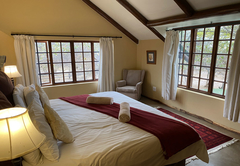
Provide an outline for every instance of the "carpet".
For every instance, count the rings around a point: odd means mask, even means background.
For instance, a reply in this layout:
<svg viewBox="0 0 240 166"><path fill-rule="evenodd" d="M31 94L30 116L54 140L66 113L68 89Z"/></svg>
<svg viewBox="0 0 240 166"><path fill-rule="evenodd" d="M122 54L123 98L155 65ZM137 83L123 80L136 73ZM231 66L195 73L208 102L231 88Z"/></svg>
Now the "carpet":
<svg viewBox="0 0 240 166"><path fill-rule="evenodd" d="M201 137L205 143L209 154L213 153L217 151L234 143L238 141L238 139L232 138L216 131L205 126L195 122L183 117L173 113L167 110L160 108L157 109L175 118L185 122L186 123L193 127L196 131ZM186 164L190 162L192 160L197 159L196 155L186 160Z"/></svg>

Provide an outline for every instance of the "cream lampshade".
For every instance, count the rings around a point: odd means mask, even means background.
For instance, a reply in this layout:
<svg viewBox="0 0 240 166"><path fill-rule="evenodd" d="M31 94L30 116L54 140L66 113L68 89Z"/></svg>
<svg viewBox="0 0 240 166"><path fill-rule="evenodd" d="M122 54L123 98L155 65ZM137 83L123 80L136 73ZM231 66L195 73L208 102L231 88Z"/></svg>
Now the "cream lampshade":
<svg viewBox="0 0 240 166"><path fill-rule="evenodd" d="M45 140L46 136L38 131L33 124L29 116L28 111L26 108L18 107L11 107L13 108L9 108L1 110L0 111L0 161L10 160L16 158L20 157L30 152L31 152L40 147L44 140Z"/></svg>
<svg viewBox="0 0 240 166"><path fill-rule="evenodd" d="M4 69L4 73L10 78L11 78L12 83L14 86L14 79L13 78L19 77L23 76L18 72L17 67L16 65L8 65L10 66L5 66Z"/></svg>

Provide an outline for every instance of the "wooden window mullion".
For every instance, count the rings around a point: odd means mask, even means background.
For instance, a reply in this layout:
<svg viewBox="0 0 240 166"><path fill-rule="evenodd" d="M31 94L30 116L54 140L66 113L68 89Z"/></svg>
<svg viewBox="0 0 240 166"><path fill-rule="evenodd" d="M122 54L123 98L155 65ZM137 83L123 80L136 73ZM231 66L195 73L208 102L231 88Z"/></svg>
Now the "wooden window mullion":
<svg viewBox="0 0 240 166"><path fill-rule="evenodd" d="M193 49L194 43L195 30L193 29L192 28L191 33L190 45L189 60L189 64L188 69L189 67L188 73L187 84L187 88L190 88L190 84L192 69L192 65L193 61L192 63L193 55L193 51L194 47Z"/></svg>
<svg viewBox="0 0 240 166"><path fill-rule="evenodd" d="M95 80L95 66L94 63L95 65L94 60L94 42L91 42L91 51L92 65L92 80Z"/></svg>
<svg viewBox="0 0 240 166"><path fill-rule="evenodd" d="M72 42L74 41L70 42L71 58L72 70L72 75L74 84L76 81L77 83L76 76L76 72L75 57L74 42Z"/></svg>
<svg viewBox="0 0 240 166"><path fill-rule="evenodd" d="M51 71L52 75L52 84L55 85L55 81L54 72L53 63L52 50L51 43L49 40L48 42L50 55L50 61L51 69L52 73Z"/></svg>

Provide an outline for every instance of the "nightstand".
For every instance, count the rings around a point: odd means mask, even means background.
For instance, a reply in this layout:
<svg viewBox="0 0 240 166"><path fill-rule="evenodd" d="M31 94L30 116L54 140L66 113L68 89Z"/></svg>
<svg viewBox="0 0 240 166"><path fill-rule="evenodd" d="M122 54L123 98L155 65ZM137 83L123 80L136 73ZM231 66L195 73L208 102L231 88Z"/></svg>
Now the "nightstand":
<svg viewBox="0 0 240 166"><path fill-rule="evenodd" d="M0 166L22 166L22 158L16 158L16 159L4 161L0 162Z"/></svg>

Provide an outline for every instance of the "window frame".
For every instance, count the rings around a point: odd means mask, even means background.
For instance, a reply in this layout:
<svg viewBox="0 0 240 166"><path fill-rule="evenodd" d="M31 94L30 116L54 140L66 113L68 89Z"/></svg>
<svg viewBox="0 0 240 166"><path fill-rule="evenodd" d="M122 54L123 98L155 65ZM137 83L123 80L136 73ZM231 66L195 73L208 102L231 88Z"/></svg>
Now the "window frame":
<svg viewBox="0 0 240 166"><path fill-rule="evenodd" d="M38 78L40 81L40 85L43 86L50 86L68 84L78 83L85 82L92 82L97 81L99 80L95 78L95 72L100 70L99 69L95 70L95 62L99 62L100 61L95 61L95 53L100 53L100 49L99 51L94 50L94 45L95 43L99 43L99 41L93 40L87 41L89 40L35 40L35 45L36 51L35 49L36 61L36 66L39 72L38 73ZM76 72L77 74L76 67L75 53L79 53L74 51L74 43L81 43L83 49L83 43L90 43L91 47L91 51L86 53L91 53L91 70L88 70L92 72L92 79L88 80L86 80L85 74L86 70L84 68L84 61L85 63L84 56L84 51L82 48L82 55L83 59L81 63L83 64L83 71L79 71L83 73L84 73L84 80L79 80L78 82ZM64 62L63 59L63 53L62 48L59 53L61 54L61 62L53 62L53 58L52 43L56 42L59 42L60 44L60 49L63 42L64 43L70 43L70 52L66 52L66 53L70 53L71 61L72 62ZM57 63L62 64L62 72L58 72L63 74L63 82L55 82L55 78L54 74L59 74L54 71L54 64L59 64ZM39 59L39 54L41 54L42 53L46 53L47 57L47 63L41 63ZM41 43L45 43L46 48L46 52L39 52L38 49L38 42ZM72 68L71 66L72 71L68 72L65 72L63 67L64 63L71 63ZM48 64L48 72L46 73L40 73L41 69L40 65L43 64ZM72 81L65 82L64 72L65 73L72 73ZM43 83L42 80L41 76L46 74L50 75L49 76L49 82L47 83Z"/></svg>
<svg viewBox="0 0 240 166"><path fill-rule="evenodd" d="M225 90L227 83L227 73L229 70L229 59L232 54L231 51L232 44L235 39L233 39L233 29L235 25L240 25L237 23L232 23L230 22L223 25L214 25L204 26L184 28L179 31L185 31L184 35L186 36L186 31L189 30L191 31L190 48L188 66L187 83L186 85L182 85L182 80L184 75L183 72L179 74L179 70L178 73L178 80L181 75L181 86L178 81L178 88L181 88L201 93L208 95L217 97L221 98L225 98L226 92L225 94ZM191 87L191 79L194 78L192 73L192 67L195 66L193 61L193 57L195 53L193 52L194 48L194 44L197 40L195 39L197 35L196 34L196 30L202 28L204 28L204 32L206 28L211 28L209 27L214 27L215 29L213 43L212 57L210 67L209 82L209 86L207 91L200 90L199 87L200 85L198 83L198 89L192 88ZM227 63L225 68L216 67L218 52L219 41L230 41L228 53L224 55L227 56ZM221 26L232 26L231 31L230 38L228 39L220 39L220 30ZM217 70L218 68L226 70L225 74L224 81L218 81L214 80L215 72L216 68ZM213 94L214 81L223 83L223 93L222 95L214 93ZM201 76L201 71L203 55L203 51L202 52L198 54L201 54L201 61L199 65L198 66L200 67L199 74L199 78L198 76L199 82L200 82ZM178 62L178 64L182 65L182 71L183 69L183 65L184 57L184 53L182 58L182 62ZM185 48L185 37L184 39L184 45L183 49L186 49ZM204 42L204 35L203 33L203 37L202 42ZM222 55L224 54L220 53L218 54ZM202 48L203 50L203 45L202 44Z"/></svg>

